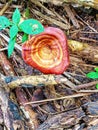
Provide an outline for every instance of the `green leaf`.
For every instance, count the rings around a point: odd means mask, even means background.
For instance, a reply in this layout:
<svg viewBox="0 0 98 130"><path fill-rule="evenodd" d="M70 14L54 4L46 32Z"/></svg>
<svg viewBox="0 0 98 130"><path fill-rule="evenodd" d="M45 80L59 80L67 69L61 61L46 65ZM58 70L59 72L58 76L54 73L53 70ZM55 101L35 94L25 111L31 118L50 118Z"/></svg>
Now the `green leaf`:
<svg viewBox="0 0 98 130"><path fill-rule="evenodd" d="M96 89L98 89L98 84L96 84Z"/></svg>
<svg viewBox="0 0 98 130"><path fill-rule="evenodd" d="M29 20L24 20L19 26L20 29L25 33L30 34L34 34L32 35L38 34L44 31L44 28L42 24L38 21L34 19L27 19Z"/></svg>
<svg viewBox="0 0 98 130"><path fill-rule="evenodd" d="M20 21L20 11L18 9L17 7L13 14L12 19L12 20L14 24L18 24Z"/></svg>
<svg viewBox="0 0 98 130"><path fill-rule="evenodd" d="M28 8L26 8L25 13L25 17L28 18L30 17L30 13Z"/></svg>
<svg viewBox="0 0 98 130"><path fill-rule="evenodd" d="M28 34L24 33L23 37L22 38L22 43L28 40Z"/></svg>
<svg viewBox="0 0 98 130"><path fill-rule="evenodd" d="M16 38L15 36L12 40L11 38L8 45L8 57L10 57L13 52L15 44Z"/></svg>
<svg viewBox="0 0 98 130"><path fill-rule="evenodd" d="M18 31L18 27L15 25L13 25L10 29L10 34L9 34L11 39L12 39L17 35Z"/></svg>
<svg viewBox="0 0 98 130"><path fill-rule="evenodd" d="M93 69L96 70L94 71L98 72L98 67L97 67Z"/></svg>
<svg viewBox="0 0 98 130"><path fill-rule="evenodd" d="M9 19L8 19L4 16L0 16L0 30L1 30L5 28L10 26L10 22Z"/></svg>
<svg viewBox="0 0 98 130"><path fill-rule="evenodd" d="M89 72L86 76L89 78L93 79L97 79L98 77L98 72Z"/></svg>

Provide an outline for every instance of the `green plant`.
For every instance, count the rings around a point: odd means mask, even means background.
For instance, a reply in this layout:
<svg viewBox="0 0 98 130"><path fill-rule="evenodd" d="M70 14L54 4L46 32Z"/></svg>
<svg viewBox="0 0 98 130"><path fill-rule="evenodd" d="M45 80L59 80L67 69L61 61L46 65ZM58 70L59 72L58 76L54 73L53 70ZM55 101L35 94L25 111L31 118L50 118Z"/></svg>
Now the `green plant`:
<svg viewBox="0 0 98 130"><path fill-rule="evenodd" d="M0 30L4 29L8 27L9 27L9 33L10 39L8 45L8 57L10 57L14 49L15 43L17 38L17 34L20 32L23 32L24 33L22 37L22 42L26 42L24 41L28 40L28 35L35 35L40 33L44 31L44 27L43 26L38 20L32 19L28 19L21 22L21 15L19 10L17 9L19 8L16 8L12 16L12 21L10 21L7 17L3 16L0 16Z"/></svg>
<svg viewBox="0 0 98 130"><path fill-rule="evenodd" d="M96 71L92 71L85 75L89 78L94 79L98 79L98 68L93 69ZM98 83L96 86L96 89L98 89Z"/></svg>

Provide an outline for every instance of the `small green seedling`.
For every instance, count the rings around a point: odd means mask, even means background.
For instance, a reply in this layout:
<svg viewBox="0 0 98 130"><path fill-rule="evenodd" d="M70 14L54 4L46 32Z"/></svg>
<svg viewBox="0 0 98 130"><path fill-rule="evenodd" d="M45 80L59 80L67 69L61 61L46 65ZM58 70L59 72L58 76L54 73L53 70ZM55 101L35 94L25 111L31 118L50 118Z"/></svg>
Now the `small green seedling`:
<svg viewBox="0 0 98 130"><path fill-rule="evenodd" d="M96 71L92 71L85 75L89 78L94 79L98 79L98 68L93 69ZM98 83L96 86L96 89L98 89Z"/></svg>
<svg viewBox="0 0 98 130"><path fill-rule="evenodd" d="M20 32L23 32L24 33L22 37L22 42L26 42L24 41L28 40L28 35L35 35L40 33L44 31L44 27L43 26L38 20L32 19L27 19L21 22L21 15L19 10L17 9L19 8L16 8L12 16L12 21L10 21L7 17L3 16L0 16L0 30L4 29L8 27L9 29L9 33L10 39L8 45L8 57L10 57L13 52L15 44L17 38L17 34Z"/></svg>

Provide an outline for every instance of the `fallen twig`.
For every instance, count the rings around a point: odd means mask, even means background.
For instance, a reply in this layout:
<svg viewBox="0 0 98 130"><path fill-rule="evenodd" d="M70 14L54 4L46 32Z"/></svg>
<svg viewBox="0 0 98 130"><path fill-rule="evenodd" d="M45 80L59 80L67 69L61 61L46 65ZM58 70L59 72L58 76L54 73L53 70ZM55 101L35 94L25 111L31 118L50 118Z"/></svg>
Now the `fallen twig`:
<svg viewBox="0 0 98 130"><path fill-rule="evenodd" d="M72 95L64 96L57 98L47 99L38 101L28 102L23 104L23 105L34 104L47 102L60 100L64 99L75 98L89 95L92 93L90 92L88 93L81 93Z"/></svg>
<svg viewBox="0 0 98 130"><path fill-rule="evenodd" d="M3 15L4 11L5 12L12 2L12 0L8 0L10 1L6 3L0 11L0 15Z"/></svg>
<svg viewBox="0 0 98 130"><path fill-rule="evenodd" d="M98 79L97 81L90 82L85 84L78 85L74 88L77 90L85 88L88 88L97 84L98 83Z"/></svg>
<svg viewBox="0 0 98 130"><path fill-rule="evenodd" d="M13 77L8 77L12 80L8 83L8 85L10 88L14 88L20 85L25 84L31 84L35 86L52 85L64 83L66 84L73 89L75 88L75 85L70 81L66 78L62 76L50 75L37 75L35 76L27 76Z"/></svg>

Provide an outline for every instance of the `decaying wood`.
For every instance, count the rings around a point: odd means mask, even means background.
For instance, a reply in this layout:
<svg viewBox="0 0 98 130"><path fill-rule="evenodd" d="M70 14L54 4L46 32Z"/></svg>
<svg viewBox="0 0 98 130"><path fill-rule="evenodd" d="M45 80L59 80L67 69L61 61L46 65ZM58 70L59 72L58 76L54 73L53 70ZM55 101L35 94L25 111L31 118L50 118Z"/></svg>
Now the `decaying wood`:
<svg viewBox="0 0 98 130"><path fill-rule="evenodd" d="M98 9L98 0L89 0L91 1L85 0L51 0L53 1L49 0L41 0L39 1L48 3L49 2L54 4L55 5L61 5L65 3L72 4L78 4L83 6L90 7L97 9Z"/></svg>
<svg viewBox="0 0 98 130"><path fill-rule="evenodd" d="M80 107L79 109L71 110L72 111L62 113L54 116L47 120L42 124L41 124L37 130L48 130L53 128L54 129L58 129L59 127L62 128L68 128L72 126L77 124L77 122L78 124L81 119L82 121L82 119L85 115L85 114Z"/></svg>

